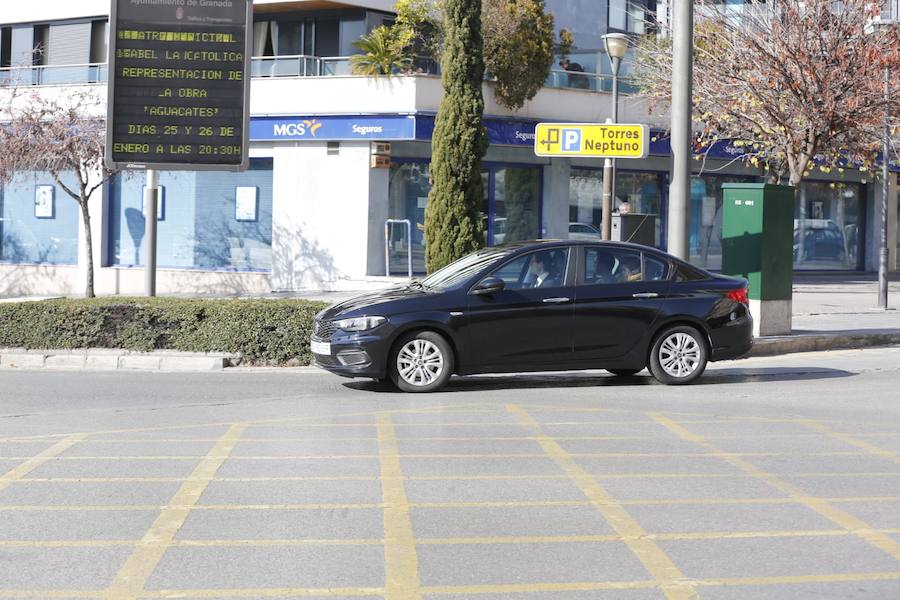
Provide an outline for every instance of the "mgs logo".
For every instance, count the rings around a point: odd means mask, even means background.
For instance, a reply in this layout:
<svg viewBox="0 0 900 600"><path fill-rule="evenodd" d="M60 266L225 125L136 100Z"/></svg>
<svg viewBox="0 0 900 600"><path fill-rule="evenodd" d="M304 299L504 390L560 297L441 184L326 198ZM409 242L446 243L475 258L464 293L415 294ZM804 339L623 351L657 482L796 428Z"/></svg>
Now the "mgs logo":
<svg viewBox="0 0 900 600"><path fill-rule="evenodd" d="M324 124L315 119L311 119L296 123L282 123L274 125L274 133L277 136L304 137L309 136L316 137L318 131Z"/></svg>

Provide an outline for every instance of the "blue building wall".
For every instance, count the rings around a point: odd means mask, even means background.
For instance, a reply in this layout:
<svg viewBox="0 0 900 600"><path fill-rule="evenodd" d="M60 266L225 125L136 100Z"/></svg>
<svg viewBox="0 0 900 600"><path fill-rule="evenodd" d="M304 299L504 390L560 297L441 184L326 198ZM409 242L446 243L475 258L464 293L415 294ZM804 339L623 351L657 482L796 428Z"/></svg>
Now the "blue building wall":
<svg viewBox="0 0 900 600"><path fill-rule="evenodd" d="M9 184L0 186L0 262L26 264L30 263L51 264L76 264L78 260L79 227L80 209L76 201L60 188L49 174L44 172L25 172L17 175ZM53 186L52 216L44 217L36 216L35 197L38 186ZM61 179L70 189L77 189L75 175L69 175Z"/></svg>

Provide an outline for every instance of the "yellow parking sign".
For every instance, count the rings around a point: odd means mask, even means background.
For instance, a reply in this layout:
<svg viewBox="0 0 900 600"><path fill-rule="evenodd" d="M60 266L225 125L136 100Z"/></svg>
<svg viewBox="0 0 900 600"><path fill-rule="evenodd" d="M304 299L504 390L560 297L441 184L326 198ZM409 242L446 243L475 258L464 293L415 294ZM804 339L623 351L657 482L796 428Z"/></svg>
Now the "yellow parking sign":
<svg viewBox="0 0 900 600"><path fill-rule="evenodd" d="M648 155L649 143L649 126L641 124L592 124L570 123L541 123L536 126L535 155L552 157L569 156L580 156L600 158L644 158Z"/></svg>

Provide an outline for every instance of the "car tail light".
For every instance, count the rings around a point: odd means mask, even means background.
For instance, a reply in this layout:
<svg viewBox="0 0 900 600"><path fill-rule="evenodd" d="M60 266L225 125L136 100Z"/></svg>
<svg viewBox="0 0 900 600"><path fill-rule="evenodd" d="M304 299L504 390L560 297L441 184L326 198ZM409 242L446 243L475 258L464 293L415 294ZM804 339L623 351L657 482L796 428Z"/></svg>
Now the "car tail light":
<svg viewBox="0 0 900 600"><path fill-rule="evenodd" d="M725 293L725 297L744 305L749 307L748 288L744 287L739 289L734 290L730 290Z"/></svg>

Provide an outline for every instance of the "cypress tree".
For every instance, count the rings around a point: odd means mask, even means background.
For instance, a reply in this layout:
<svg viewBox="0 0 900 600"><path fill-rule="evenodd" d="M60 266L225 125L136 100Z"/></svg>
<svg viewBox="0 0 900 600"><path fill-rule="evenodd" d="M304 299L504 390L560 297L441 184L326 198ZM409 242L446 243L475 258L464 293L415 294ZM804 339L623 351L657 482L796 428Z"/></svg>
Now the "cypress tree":
<svg viewBox="0 0 900 600"><path fill-rule="evenodd" d="M481 27L481 0L447 0L445 6L445 47L442 59L442 79L444 95L440 105L432 141L432 159L430 172L432 184L425 216L426 268L432 272L484 245L484 227L479 209L484 199L481 171L481 161L487 149L487 141L482 121L484 106L482 87L484 72L483 42Z"/></svg>

